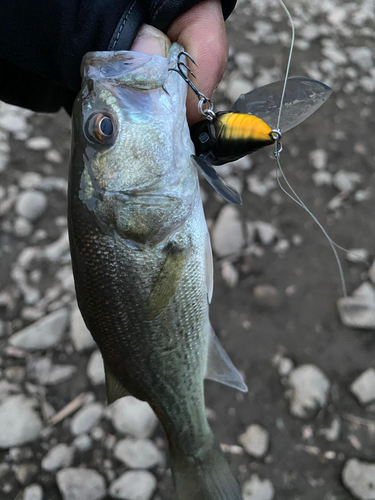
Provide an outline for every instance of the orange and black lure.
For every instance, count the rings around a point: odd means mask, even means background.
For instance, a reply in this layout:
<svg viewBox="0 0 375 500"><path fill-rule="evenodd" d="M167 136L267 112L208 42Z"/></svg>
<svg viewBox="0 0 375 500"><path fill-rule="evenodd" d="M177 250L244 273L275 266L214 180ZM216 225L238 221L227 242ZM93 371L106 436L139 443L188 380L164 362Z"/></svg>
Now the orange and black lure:
<svg viewBox="0 0 375 500"><path fill-rule="evenodd" d="M281 151L281 135L299 124L316 111L328 98L333 92L328 86L318 81L303 77L296 77L288 78L284 99L279 129L275 128L278 122L281 99L285 80L275 82L252 91L246 94L241 94L230 111L214 113L211 101L197 89L188 76L188 72L196 77L189 67L180 59L184 55L196 64L190 55L185 52L181 52L178 58L177 67L170 68L181 76L199 98L198 108L205 119L193 125L190 130L192 140L195 146L196 154L194 158L198 169L212 186L223 198L232 203L241 204L242 200L240 194L223 180L213 167L239 159L264 147L279 142ZM203 110L204 104L208 104L208 108Z"/></svg>

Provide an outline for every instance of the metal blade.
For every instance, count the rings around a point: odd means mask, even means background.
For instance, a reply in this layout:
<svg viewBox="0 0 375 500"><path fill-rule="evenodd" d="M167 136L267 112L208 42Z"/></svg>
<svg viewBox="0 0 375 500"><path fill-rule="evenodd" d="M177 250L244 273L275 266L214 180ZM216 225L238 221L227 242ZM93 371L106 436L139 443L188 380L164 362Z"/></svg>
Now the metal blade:
<svg viewBox="0 0 375 500"><path fill-rule="evenodd" d="M287 82L280 124L281 133L288 131L298 125L305 120L311 115L328 99L332 92L331 88L321 82L303 77L290 77ZM242 94L232 107L232 111L254 115L260 118L272 128L276 129L284 80L281 80L251 91L246 94Z"/></svg>

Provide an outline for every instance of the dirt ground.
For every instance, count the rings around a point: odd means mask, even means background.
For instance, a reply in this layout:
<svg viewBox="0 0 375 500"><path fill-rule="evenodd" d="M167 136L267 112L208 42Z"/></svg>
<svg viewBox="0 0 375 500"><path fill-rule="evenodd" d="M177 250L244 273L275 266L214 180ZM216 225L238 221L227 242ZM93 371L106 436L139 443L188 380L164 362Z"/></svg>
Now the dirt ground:
<svg viewBox="0 0 375 500"><path fill-rule="evenodd" d="M349 500L354 497L342 484L341 474L346 461L354 457L367 462L375 462L375 435L369 426L356 423L355 416L369 423L375 419L373 406L362 407L350 391L350 385L365 370L374 366L375 344L374 330L351 329L343 325L338 315L337 301L343 294L338 268L328 241L310 216L283 194L276 184L262 196L248 191L246 178L250 175L257 176L262 187L273 175L274 163L268 150L252 155L252 170L235 170L233 174L243 186L243 205L237 209L243 221L262 221L271 223L278 230L275 241L267 246L255 240L260 253L230 259L238 275L238 283L231 287L223 277L220 258L215 257L215 287L210 313L213 326L234 363L244 375L249 388L247 395L209 381L206 386L206 405L211 411L211 425L221 444L238 445L238 438L250 424L258 423L268 431L270 439L269 450L264 458L256 459L245 453L227 453L227 459L242 485L254 474L271 481L277 500ZM375 258L374 177L375 147L374 128L375 61L359 63L352 48L367 47L374 51L374 2L310 2L299 0L292 6L297 32L291 75L314 76L332 86L334 93L325 105L307 121L285 135L282 165L289 181L300 197L324 226L333 240L347 249L367 249L369 263ZM231 51L226 76L216 95L217 109L230 106L233 89L249 84L255 87L283 77L288 53L290 29L277 2L241 1L227 24ZM38 228L48 232L43 244L55 241L62 233L66 211L66 193L52 190L48 195L48 209L34 224L33 232L28 237L18 237L12 230L13 212L4 213L0 238L0 292L10 291L13 300L1 302L0 314L5 323L7 336L30 323L21 314L25 306L23 294L15 292L11 270L23 249L38 244L33 236ZM26 171L38 172L43 175L67 179L70 135L68 118L61 113L53 116L33 114L28 120L32 128L31 136L47 136L62 157L61 163L47 162L43 151L29 151L23 141L9 135L10 162L0 176L3 189L16 184ZM295 366L312 364L320 368L331 383L327 404L311 416L303 419L291 415L284 380L279 374L273 361L278 353L292 360ZM104 387L91 385L85 373L89 353L64 349L64 343L51 353L54 362L75 364L78 368L74 378L46 389L46 399L57 411L83 391L93 391L98 401L105 403ZM24 484L14 477L15 468L7 450L0 450L0 462L12 464L2 480L9 487L1 493L2 500L12 500L28 482L41 482L47 500L61 500L53 473L42 472L38 465L45 453L42 440L29 445L37 470ZM350 262L341 253L344 275L349 295L367 279L368 265ZM163 468L154 469L158 482L154 499L173 500L174 494L170 474ZM98 470L107 453L98 442L73 464L83 463ZM202 186L208 197L204 208L213 228L223 204L202 180ZM349 192L338 189L335 174L340 171L358 173L360 178ZM56 282L56 267L43 264L38 287L42 294ZM314 175L319 171L314 164L315 150L324 150L326 161L322 168L330 180L324 185L317 185ZM25 360L3 352L0 368L3 376L11 366L25 367ZM341 421L341 430L336 440L329 442L319 431L328 427L337 416ZM54 428L47 442L70 442L63 422ZM273 285L275 295L261 299L253 292L262 284ZM239 53L251 54L253 62L241 67ZM105 433L113 433L109 422L102 422ZM283 250L276 246L281 239L288 242ZM0 342L2 350L8 344L3 336ZM20 381L23 388L28 383L27 376ZM336 209L330 201L338 196ZM159 427L155 436L164 438Z"/></svg>

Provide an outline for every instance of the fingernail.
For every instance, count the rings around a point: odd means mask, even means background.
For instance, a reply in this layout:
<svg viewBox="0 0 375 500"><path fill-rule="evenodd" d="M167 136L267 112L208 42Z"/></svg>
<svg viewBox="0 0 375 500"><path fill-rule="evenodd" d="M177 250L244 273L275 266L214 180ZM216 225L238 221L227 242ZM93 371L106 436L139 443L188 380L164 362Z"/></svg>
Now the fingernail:
<svg viewBox="0 0 375 500"><path fill-rule="evenodd" d="M147 24L143 24L131 48L132 51L153 55L155 54L167 57L171 44L170 40L164 33L153 27Z"/></svg>

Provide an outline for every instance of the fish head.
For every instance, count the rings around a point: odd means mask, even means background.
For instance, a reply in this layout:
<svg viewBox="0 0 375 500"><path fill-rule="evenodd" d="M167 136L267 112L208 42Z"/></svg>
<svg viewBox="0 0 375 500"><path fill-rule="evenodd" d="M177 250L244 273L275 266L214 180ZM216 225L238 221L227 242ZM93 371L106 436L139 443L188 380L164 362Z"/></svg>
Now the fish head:
<svg viewBox="0 0 375 500"><path fill-rule="evenodd" d="M86 54L82 63L82 89L76 100L73 111L73 139L71 177L78 176L79 188L78 196L87 209L95 216L97 222L103 230L140 244L154 246L180 227L191 213L198 188L197 174L190 157L194 151L186 119L186 82L174 71L170 71L183 47L177 44L173 44L167 58L157 55L148 55L129 51L109 52L94 52Z"/></svg>

